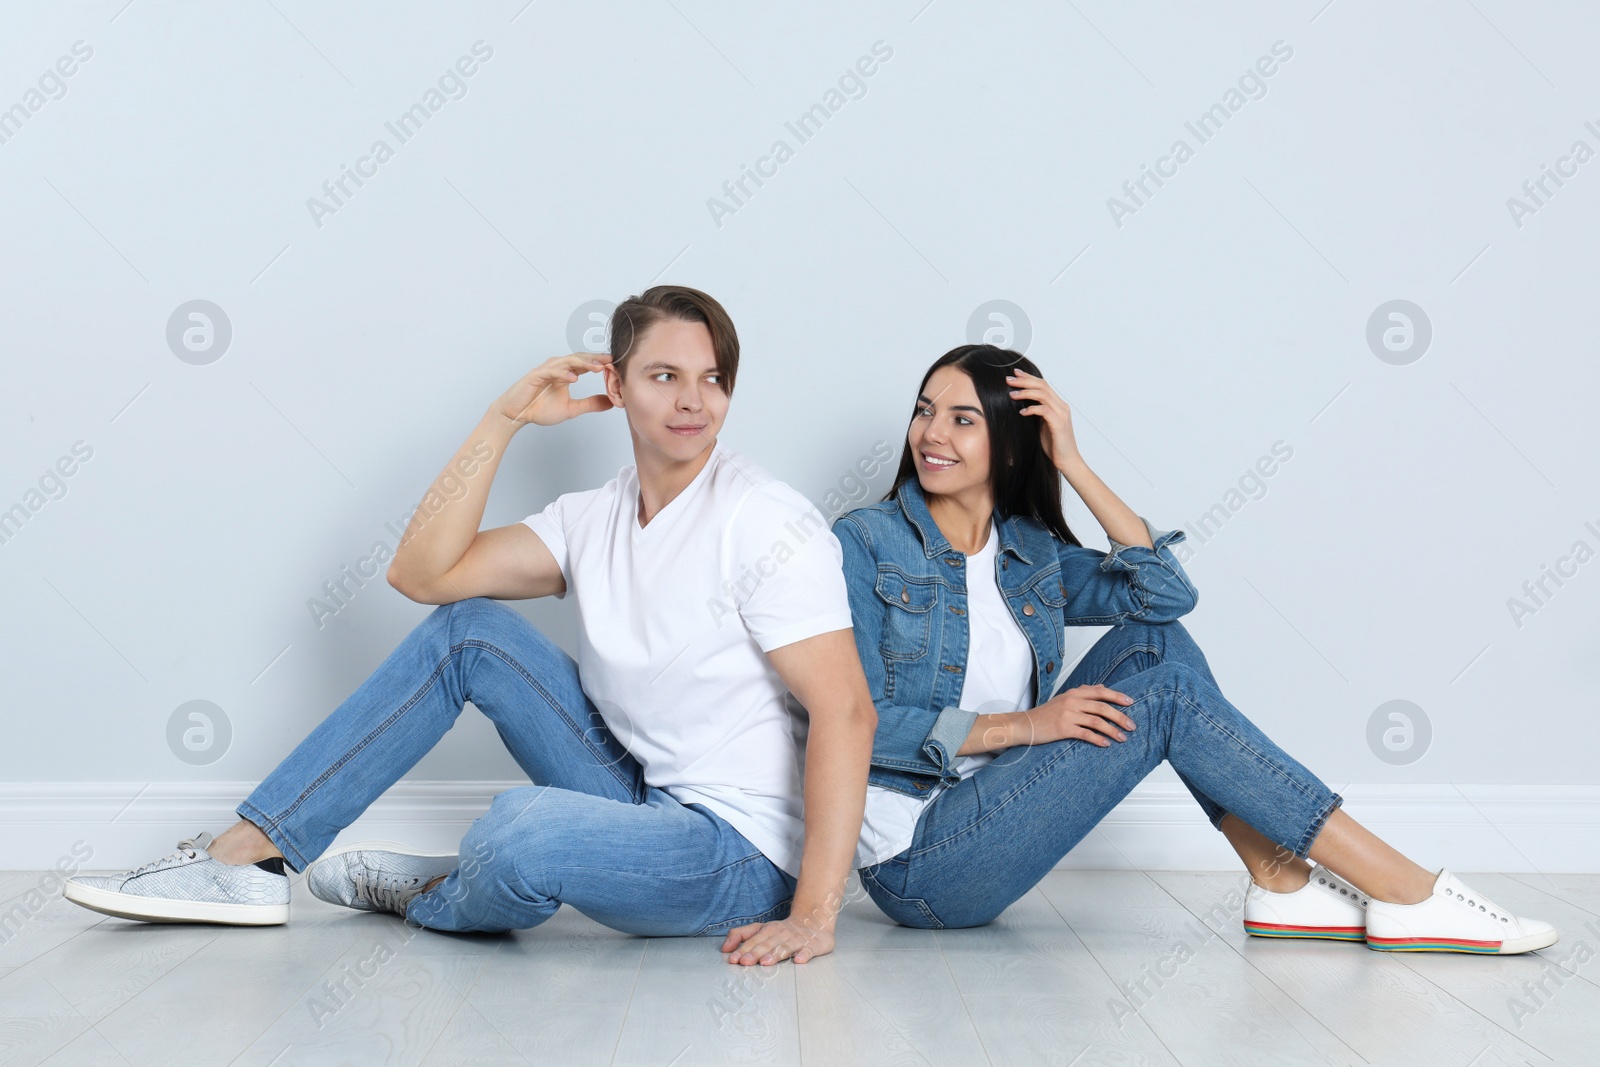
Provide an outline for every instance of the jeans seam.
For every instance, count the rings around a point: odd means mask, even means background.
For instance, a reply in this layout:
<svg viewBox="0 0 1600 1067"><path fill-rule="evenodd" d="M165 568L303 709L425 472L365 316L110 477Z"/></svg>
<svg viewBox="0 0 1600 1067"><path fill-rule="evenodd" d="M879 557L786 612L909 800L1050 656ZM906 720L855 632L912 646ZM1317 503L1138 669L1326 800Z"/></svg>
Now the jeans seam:
<svg viewBox="0 0 1600 1067"><path fill-rule="evenodd" d="M1152 645L1130 645L1111 663L1094 684L1103 685L1106 678L1110 677L1113 672L1133 654L1140 652L1146 652L1161 657L1160 649ZM1166 662L1163 657L1161 662Z"/></svg>
<svg viewBox="0 0 1600 1067"><path fill-rule="evenodd" d="M295 846L295 842L289 837L277 820L246 800L235 811L240 817L255 824L284 855L286 864L297 873L303 873L307 865L303 853Z"/></svg>
<svg viewBox="0 0 1600 1067"><path fill-rule="evenodd" d="M1300 847L1296 849L1295 854L1302 859L1308 858L1309 851L1333 811L1341 806L1343 799L1339 793L1331 793L1330 797L1310 824L1302 837Z"/></svg>
<svg viewBox="0 0 1600 1067"><path fill-rule="evenodd" d="M977 830L991 815L996 813L1028 790L1041 776L1049 771L1074 748L1070 745L1061 744L1058 751L1054 754L1024 782L1001 799L978 819L949 836L923 848L908 852L908 860L928 855ZM935 798L934 803L937 803L939 798Z"/></svg>
<svg viewBox="0 0 1600 1067"><path fill-rule="evenodd" d="M495 655L517 672L574 732L578 740L594 754L601 755L553 696L507 652L481 639L469 637L450 647L415 693L398 708L370 731L302 790L292 803L276 817L267 816L268 821L282 833L280 822L288 819L315 794L325 782L380 737L410 710L430 691L449 662L461 651L470 647L480 648ZM637 795L631 783L618 774L612 762L605 766L632 795ZM297 856L303 858L298 849L294 849Z"/></svg>
<svg viewBox="0 0 1600 1067"><path fill-rule="evenodd" d="M763 853L757 851L730 861L713 870L683 874L668 873L656 875L663 881L689 880L720 876L731 869L756 860L771 862ZM552 866L546 869L553 871L601 871L616 872L621 869L607 865L594 866L583 864L567 863ZM623 873L638 873L630 868Z"/></svg>
<svg viewBox="0 0 1600 1067"><path fill-rule="evenodd" d="M1322 799L1315 793L1307 788L1275 763L1269 760L1242 738L1235 735L1210 716L1198 705L1176 689L1163 691L1174 691L1178 698L1191 708L1197 716L1219 733L1228 738L1244 751L1249 753L1260 765L1274 772L1285 782L1302 793L1308 799Z"/></svg>
<svg viewBox="0 0 1600 1067"><path fill-rule="evenodd" d="M709 923L688 936L694 937L705 936L714 929L731 923L730 930L735 927L752 923L769 921L777 917L780 911L792 910L792 896L763 912L748 916L742 916Z"/></svg>
<svg viewBox="0 0 1600 1067"><path fill-rule="evenodd" d="M535 691L569 728L580 743L586 747L598 760L604 760L606 755L586 737L587 731L579 728L563 706L535 677L525 670L519 661L507 651L480 638L467 638L449 650L449 657L467 647L478 647L494 654L519 674L530 687ZM634 787L635 783L617 772L616 762L603 763L617 780L635 797L641 795ZM632 755L622 746L625 755Z"/></svg>
<svg viewBox="0 0 1600 1067"><path fill-rule="evenodd" d="M1008 794L999 799L995 805L978 819L948 837L909 854L910 858L926 856L973 832L989 818L1031 788L1041 776L1052 770L1059 761L1075 750L1074 745L1062 744L1059 751L1037 769L1035 773ZM1197 717L1253 757L1258 764L1275 772L1309 799L1317 799L1316 794L1306 789L1242 740L1225 729L1178 690L1177 686L1167 686L1146 694L1135 705L1152 696L1171 693L1195 711ZM1078 739L1063 739L1078 741L1079 745L1090 744Z"/></svg>
<svg viewBox="0 0 1600 1067"><path fill-rule="evenodd" d="M931 929L944 929L945 925L933 911L924 898L916 897L904 897L888 889L874 876L867 873L863 868L860 872L864 884L869 883L869 895L871 895L871 888L875 888L884 895L901 904L912 905L929 921Z"/></svg>
<svg viewBox="0 0 1600 1067"><path fill-rule="evenodd" d="M706 924L692 936L703 936L709 929L729 923L736 925L742 925L753 922L766 922L781 910L792 906L793 894L792 889L789 897L763 912L754 916L720 920ZM766 859L763 853L756 852L729 863L708 874L715 877L732 868L760 859ZM703 874L692 877L705 877Z"/></svg>

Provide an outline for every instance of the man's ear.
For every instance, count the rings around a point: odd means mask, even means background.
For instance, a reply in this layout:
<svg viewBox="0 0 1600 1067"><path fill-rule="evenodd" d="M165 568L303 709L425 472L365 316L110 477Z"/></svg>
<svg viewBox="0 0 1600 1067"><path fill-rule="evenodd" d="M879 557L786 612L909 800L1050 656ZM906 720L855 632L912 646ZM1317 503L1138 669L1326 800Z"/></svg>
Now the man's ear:
<svg viewBox="0 0 1600 1067"><path fill-rule="evenodd" d="M625 406L622 396L621 387L621 373L613 363L604 364L603 372L606 394L611 401L614 407L621 408Z"/></svg>

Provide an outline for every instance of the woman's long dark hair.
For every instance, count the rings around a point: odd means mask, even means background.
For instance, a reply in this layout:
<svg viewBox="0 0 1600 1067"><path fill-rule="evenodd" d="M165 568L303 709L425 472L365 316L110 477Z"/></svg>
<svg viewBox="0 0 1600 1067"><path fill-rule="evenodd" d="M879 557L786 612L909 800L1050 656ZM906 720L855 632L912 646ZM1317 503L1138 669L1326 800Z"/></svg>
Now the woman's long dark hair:
<svg viewBox="0 0 1600 1067"><path fill-rule="evenodd" d="M1059 473L1041 444L1041 417L1019 415L1019 411L1034 401L1013 399L1005 379L1014 367L1042 378L1037 366L1020 353L990 345L962 345L947 352L932 364L919 384L918 395L925 395L930 376L942 367L954 366L971 377L985 417L990 445L990 481L997 511L1004 517L1024 516L1040 522L1056 537L1072 545L1082 544L1069 529L1062 511ZM893 500L906 480L916 478L916 458L906 441L894 482L883 500Z"/></svg>

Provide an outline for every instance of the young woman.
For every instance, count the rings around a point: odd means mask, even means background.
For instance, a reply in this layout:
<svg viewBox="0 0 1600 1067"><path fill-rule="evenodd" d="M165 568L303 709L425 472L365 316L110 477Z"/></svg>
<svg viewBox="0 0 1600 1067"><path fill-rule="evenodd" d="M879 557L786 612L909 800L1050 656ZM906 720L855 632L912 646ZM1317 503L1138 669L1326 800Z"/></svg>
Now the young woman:
<svg viewBox="0 0 1600 1067"><path fill-rule="evenodd" d="M152 921L271 925L288 919L288 867L303 871L314 896L362 911L386 910L438 931L499 931L538 926L565 903L618 930L651 935L719 935L730 963L804 962L833 948L833 929L860 824L875 715L853 642L838 545L806 498L718 443L738 369L738 339L722 305L694 288L657 286L620 304L612 319L612 354L553 357L494 401L413 516L388 579L411 600L441 606L239 806L240 822L214 840L203 834L168 856L116 877L70 879L67 899L109 914ZM334 838L440 740L469 700L489 718L534 785L501 793L465 837L460 855L429 855L381 842L328 850ZM636 462L600 489L564 495L520 524L479 530L492 481L512 437L529 423L544 426L615 408L624 411ZM571 593L578 599L579 653L576 663L501 600ZM605 392L575 400L568 389L585 372L604 375ZM787 707L791 692L811 713L803 752ZM780 567L768 568L777 543L788 545Z"/></svg>
<svg viewBox="0 0 1600 1067"><path fill-rule="evenodd" d="M1510 914L1447 871L1429 872L1394 850L1340 810L1341 798L1273 743L1223 696L1199 648L1177 619L1195 606L1197 592L1168 547L1185 534L1155 530L1126 506L1086 464L1075 443L1069 407L1021 354L988 346L962 346L937 359L919 387L895 484L883 502L845 514L833 525L844 551L855 634L879 715L858 864L866 890L884 912L901 924L927 929L987 923L1030 889L1164 758L1251 872L1243 923L1254 935L1362 940L1375 949L1522 953L1555 943L1554 927ZM1059 476L1077 492L1108 536L1110 554L1081 547L1061 515ZM1106 627L1083 639L1073 627Z"/></svg>

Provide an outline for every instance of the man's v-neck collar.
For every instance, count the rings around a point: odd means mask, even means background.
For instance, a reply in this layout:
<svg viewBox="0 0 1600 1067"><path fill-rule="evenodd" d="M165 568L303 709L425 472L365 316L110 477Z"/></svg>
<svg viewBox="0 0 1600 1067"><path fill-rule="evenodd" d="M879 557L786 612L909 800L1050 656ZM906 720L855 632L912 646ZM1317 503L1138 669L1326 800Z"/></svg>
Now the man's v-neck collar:
<svg viewBox="0 0 1600 1067"><path fill-rule="evenodd" d="M642 493L642 484L636 464L634 470L635 492L631 495L630 522L632 536L636 541L651 534L656 529L663 525L663 518L669 518L678 511L685 500L695 493L708 477L710 472L722 457L724 451L720 438L712 447L711 454L702 468L686 486L653 516L647 525L640 526L639 516Z"/></svg>

